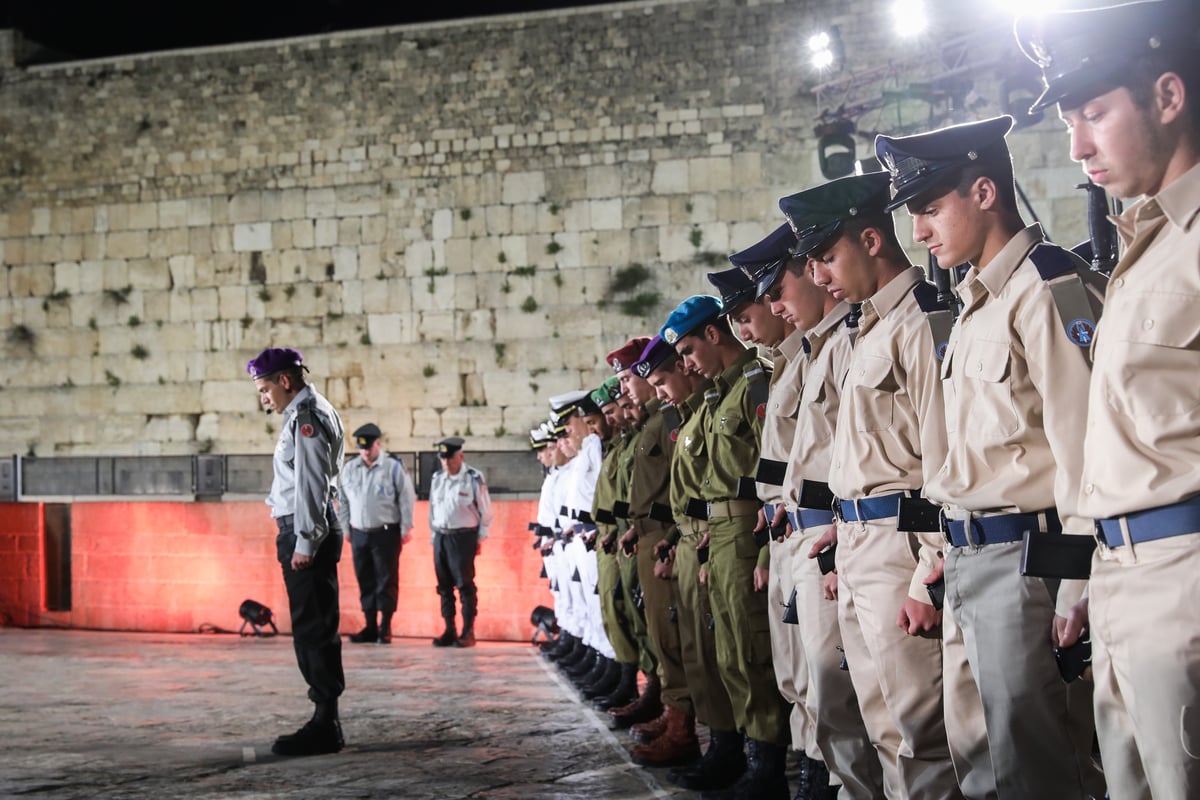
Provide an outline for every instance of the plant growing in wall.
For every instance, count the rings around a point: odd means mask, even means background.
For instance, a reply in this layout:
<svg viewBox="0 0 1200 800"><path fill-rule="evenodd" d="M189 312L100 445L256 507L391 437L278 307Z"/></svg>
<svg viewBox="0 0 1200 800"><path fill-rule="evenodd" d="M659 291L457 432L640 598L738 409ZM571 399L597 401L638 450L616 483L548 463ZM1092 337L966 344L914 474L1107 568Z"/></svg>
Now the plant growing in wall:
<svg viewBox="0 0 1200 800"><path fill-rule="evenodd" d="M652 272L639 262L619 269L614 273L604 297L596 304L600 307L606 308L613 304L625 315L635 317L646 317L656 310L661 302L661 295L651 286L645 285L652 280Z"/></svg>
<svg viewBox="0 0 1200 800"><path fill-rule="evenodd" d="M136 344L131 350L131 356L139 360L144 360L149 357L149 352L145 347L140 344Z"/></svg>

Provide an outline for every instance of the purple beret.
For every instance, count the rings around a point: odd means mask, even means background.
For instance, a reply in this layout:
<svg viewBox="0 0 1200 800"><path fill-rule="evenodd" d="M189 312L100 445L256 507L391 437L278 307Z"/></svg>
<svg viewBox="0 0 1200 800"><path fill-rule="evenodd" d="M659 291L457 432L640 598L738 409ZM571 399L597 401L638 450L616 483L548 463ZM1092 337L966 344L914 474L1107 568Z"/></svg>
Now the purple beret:
<svg viewBox="0 0 1200 800"><path fill-rule="evenodd" d="M302 366L303 356L298 350L291 348L267 348L247 363L247 371L252 378L256 380L270 375L285 369Z"/></svg>
<svg viewBox="0 0 1200 800"><path fill-rule="evenodd" d="M663 340L661 336L656 335L649 342L645 348L639 360L632 365L631 370L641 378L645 379L670 356L674 354L674 348Z"/></svg>

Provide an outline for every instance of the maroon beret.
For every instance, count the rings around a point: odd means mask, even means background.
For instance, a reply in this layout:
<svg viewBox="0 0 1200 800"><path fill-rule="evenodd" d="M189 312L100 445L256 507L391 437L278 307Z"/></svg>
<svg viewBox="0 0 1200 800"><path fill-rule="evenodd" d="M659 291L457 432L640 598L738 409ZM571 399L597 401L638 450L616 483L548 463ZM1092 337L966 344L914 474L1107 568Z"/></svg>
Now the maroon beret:
<svg viewBox="0 0 1200 800"><path fill-rule="evenodd" d="M291 348L267 348L247 363L247 371L253 379L263 378L285 369L302 366L303 356L298 350Z"/></svg>
<svg viewBox="0 0 1200 800"><path fill-rule="evenodd" d="M630 369L635 362L639 360L642 353L650 341L649 337L642 336L632 339L621 347L611 352L606 356L606 360L615 373Z"/></svg>

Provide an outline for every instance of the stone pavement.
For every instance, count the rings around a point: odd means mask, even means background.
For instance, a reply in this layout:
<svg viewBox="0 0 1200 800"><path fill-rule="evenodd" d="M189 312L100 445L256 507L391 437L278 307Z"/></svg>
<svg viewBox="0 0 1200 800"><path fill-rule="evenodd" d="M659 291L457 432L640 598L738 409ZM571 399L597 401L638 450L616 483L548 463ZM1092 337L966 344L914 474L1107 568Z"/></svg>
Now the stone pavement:
<svg viewBox="0 0 1200 800"><path fill-rule="evenodd" d="M571 799L697 797L666 782L665 771L633 767L626 754L627 734L608 732L600 715L581 703L574 692L528 644L482 643L474 650L434 649L427 639L398 639L391 645L343 646L348 688L340 707L347 747L340 755L281 759L269 751L276 735L296 729L311 713L288 637L259 639L220 634L155 634L7 628L0 632L0 798L31 795L40 798L403 798L407 800L466 798Z"/></svg>

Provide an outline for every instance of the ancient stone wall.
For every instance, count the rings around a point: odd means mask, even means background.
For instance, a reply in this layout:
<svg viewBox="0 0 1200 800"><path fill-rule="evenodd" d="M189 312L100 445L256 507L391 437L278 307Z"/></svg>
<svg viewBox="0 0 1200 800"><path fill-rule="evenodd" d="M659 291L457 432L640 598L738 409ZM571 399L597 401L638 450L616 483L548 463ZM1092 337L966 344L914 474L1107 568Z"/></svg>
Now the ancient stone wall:
<svg viewBox="0 0 1200 800"><path fill-rule="evenodd" d="M804 54L805 36L823 22L838 22L853 70L886 63L914 45L892 42L873 2L735 2L731 0L660 0L595 8L395 28L268 43L40 67L0 66L0 363L0 454L160 454L269 451L277 418L262 416L243 366L264 345L296 345L350 428L374 419L395 449L426 449L441 435L470 435L474 449L520 448L526 429L544 417L547 394L594 385L605 375L603 354L632 335L653 333L679 297L707 288L703 273L780 223L776 199L819 181L813 129L815 81ZM1078 179L1057 123L1046 122L1013 136L1018 174L1043 218L1062 241L1083 237L1083 203L1070 188ZM993 101L972 111L981 117L999 113Z"/></svg>

